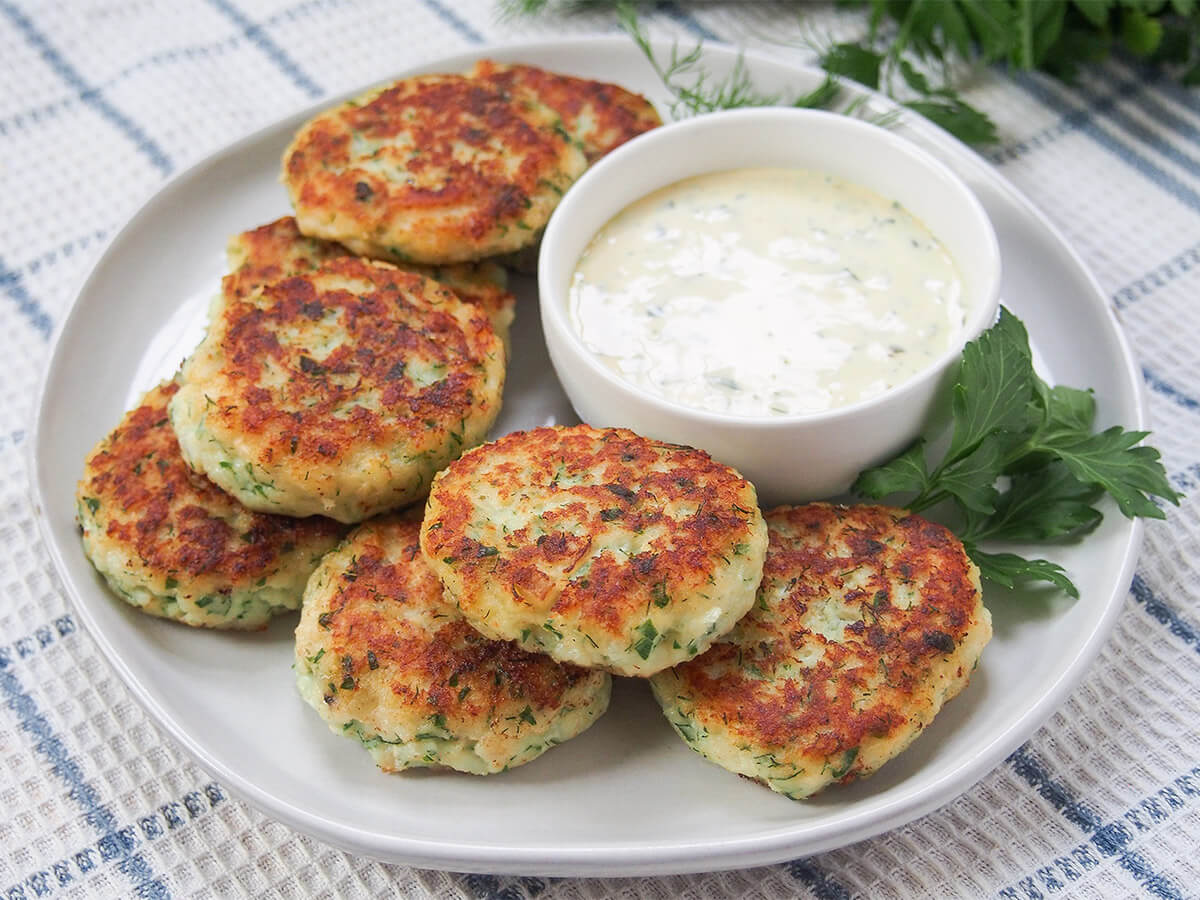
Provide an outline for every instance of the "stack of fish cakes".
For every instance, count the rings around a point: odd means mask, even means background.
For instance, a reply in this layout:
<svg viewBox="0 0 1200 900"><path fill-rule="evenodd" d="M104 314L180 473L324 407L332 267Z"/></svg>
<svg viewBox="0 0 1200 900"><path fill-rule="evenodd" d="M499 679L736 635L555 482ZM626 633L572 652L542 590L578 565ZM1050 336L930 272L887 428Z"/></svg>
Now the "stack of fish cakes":
<svg viewBox="0 0 1200 900"><path fill-rule="evenodd" d="M322 516L300 519L252 512L185 464L167 414L168 402L180 388L174 380L153 389L88 456L77 490L77 515L85 552L116 594L149 614L195 626L247 630L263 628L275 613L297 609L307 578L323 555L339 543L346 529Z"/></svg>
<svg viewBox="0 0 1200 900"><path fill-rule="evenodd" d="M588 728L608 707L612 675L646 679L679 737L709 759L794 798L873 771L904 748L966 682L991 631L975 568L949 532L900 510L822 504L760 512L753 486L703 452L647 439L622 429L540 428L481 445L500 408L514 304L502 267L526 264L557 198L592 160L659 121L647 101L614 86L486 60L464 75L418 76L375 90L320 115L302 128L284 156L284 181L297 213L236 236L206 338L175 379L151 391L89 457L77 497L85 551L118 594L148 613L210 628L261 628L277 613L302 607L293 662L301 695L335 732L359 741L384 771L435 765L483 775L520 765ZM394 514L429 495L425 509Z"/></svg>
<svg viewBox="0 0 1200 900"><path fill-rule="evenodd" d="M796 800L834 783L867 776L905 749L949 700L964 688L992 631L976 568L949 530L902 510L876 506L845 507L819 503L760 512L752 485L701 451L655 441L624 430L580 426L513 433L465 454L435 477L421 529L421 548L461 615L480 633L590 669L647 679L672 728L702 756Z"/></svg>
<svg viewBox="0 0 1200 900"><path fill-rule="evenodd" d="M423 499L437 470L485 437L500 408L515 303L499 261L530 252L558 199L593 157L660 122L646 100L616 87L546 73L553 95L541 100L531 67L515 67L527 85L491 80L504 66L474 75L421 76L395 83L320 115L302 128L284 160L284 178L297 212L230 240L230 271L212 308L207 336L173 380L153 390L89 456L76 498L85 552L119 595L146 613L214 628L263 628L274 614L305 604L318 609L322 584L360 585L313 617L318 638L329 637L339 676L306 693L335 729L361 737L385 768L439 764L484 773L519 764L586 728L607 707L610 678L480 637L443 600L439 584L404 533L418 525L388 517L363 525L322 563L352 525ZM348 568L361 546L378 550L377 582ZM320 650L299 654L298 675L316 684ZM399 690L402 682L429 678L449 672L439 690ZM336 620L377 624L345 635L324 627ZM370 697L407 699L369 715ZM339 699L353 699L351 719L341 718ZM344 607L359 600L368 604L351 616Z"/></svg>
<svg viewBox="0 0 1200 900"><path fill-rule="evenodd" d="M473 629L444 597L441 583L422 555L419 546L419 518L382 517L360 525L336 551L328 555L308 583L296 636L295 667L300 693L335 732L359 740L385 772L420 766L441 766L475 774L491 774L525 763L585 730L608 709L611 686L610 676L522 650L516 643L488 639Z"/></svg>

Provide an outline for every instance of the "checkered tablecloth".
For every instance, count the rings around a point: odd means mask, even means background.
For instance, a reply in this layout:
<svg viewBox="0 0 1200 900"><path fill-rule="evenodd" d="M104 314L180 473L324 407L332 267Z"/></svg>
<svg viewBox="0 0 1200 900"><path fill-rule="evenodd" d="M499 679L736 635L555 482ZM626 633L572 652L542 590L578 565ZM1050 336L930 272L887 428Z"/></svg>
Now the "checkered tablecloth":
<svg viewBox="0 0 1200 900"><path fill-rule="evenodd" d="M1003 142L984 154L1061 228L1104 286L1143 366L1155 435L1173 484L1189 496L1166 522L1151 522L1135 580L1115 632L1077 690L1036 735L964 796L906 827L840 850L761 869L663 878L584 880L449 874L384 864L334 849L266 818L229 795L150 722L80 625L57 580L34 522L24 445L51 334L106 239L168 176L239 136L302 106L427 60L491 42L615 30L608 14L503 20L492 0L0 0L0 596L0 897L181 896L696 897L1200 896L1200 301L1200 95L1116 60L1069 88L1044 77L983 72L968 93L998 121ZM797 31L793 4L659 3L644 20L654 35L730 41L805 61L809 52L771 40ZM808 34L853 35L862 27L861 14L815 6L806 11Z"/></svg>

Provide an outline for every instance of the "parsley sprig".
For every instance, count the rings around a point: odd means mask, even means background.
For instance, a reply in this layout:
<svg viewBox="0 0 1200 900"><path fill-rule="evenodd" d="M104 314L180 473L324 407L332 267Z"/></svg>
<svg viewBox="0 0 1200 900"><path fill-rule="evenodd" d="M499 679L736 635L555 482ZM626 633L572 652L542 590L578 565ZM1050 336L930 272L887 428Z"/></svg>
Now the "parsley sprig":
<svg viewBox="0 0 1200 900"><path fill-rule="evenodd" d="M947 450L931 469L924 441L919 440L889 462L863 472L853 487L854 492L877 500L897 494L912 496L903 504L915 512L946 504L955 530L985 578L1009 588L1026 581L1048 581L1078 598L1078 590L1061 566L1046 560L981 550L983 541L1044 542L1083 536L1098 527L1103 514L1092 505L1107 493L1126 517L1164 518L1164 513L1151 497L1157 496L1177 505L1181 497L1169 484L1157 450L1140 444L1149 432L1127 431L1118 425L1094 434L1095 400L1090 390L1048 385L1035 373L1025 326L1004 307L996 324L964 348L952 395L952 432Z"/></svg>

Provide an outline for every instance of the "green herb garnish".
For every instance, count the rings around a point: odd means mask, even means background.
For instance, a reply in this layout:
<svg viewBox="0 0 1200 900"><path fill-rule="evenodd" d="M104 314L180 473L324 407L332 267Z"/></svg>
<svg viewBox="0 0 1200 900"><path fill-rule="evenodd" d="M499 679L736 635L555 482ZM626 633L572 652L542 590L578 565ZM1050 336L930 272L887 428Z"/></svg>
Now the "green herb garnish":
<svg viewBox="0 0 1200 900"><path fill-rule="evenodd" d="M1034 372L1026 329L1019 319L1002 306L998 322L964 348L952 396L953 434L944 456L931 469L921 439L886 464L862 472L852 490L877 500L896 493L913 495L904 505L915 512L945 503L950 511L951 525L985 578L1008 588L1025 581L1048 581L1077 598L1079 591L1061 567L1044 559L1025 559L1013 553L989 553L979 548L983 540L1045 542L1085 535L1099 524L1103 516L1092 504L1107 492L1126 517L1165 518L1151 497L1157 496L1177 505L1182 496L1170 486L1157 449L1139 444L1149 433L1115 426L1093 434L1095 403L1091 391L1062 386L1050 387Z"/></svg>
<svg viewBox="0 0 1200 900"><path fill-rule="evenodd" d="M837 79L848 78L880 91L970 144L988 144L998 140L994 122L963 99L956 86L971 77L971 66L1003 63L1015 71L1041 70L1065 80L1073 80L1081 68L1102 61L1115 50L1123 50L1158 67L1187 86L1200 85L1200 5L1194 0L899 0L838 0L841 6L862 9L867 33L860 39L816 48L827 78L814 92L795 98L757 93L740 62L724 80L713 80L703 68L700 45L685 53L674 47L668 60L657 60L637 19L637 8L650 4L623 0L500 0L501 9L512 15L534 15L549 9L614 9L623 26L642 49L673 98L670 111L675 116L748 106L781 105L828 107L838 95ZM804 2L792 0L798 15L804 12Z"/></svg>

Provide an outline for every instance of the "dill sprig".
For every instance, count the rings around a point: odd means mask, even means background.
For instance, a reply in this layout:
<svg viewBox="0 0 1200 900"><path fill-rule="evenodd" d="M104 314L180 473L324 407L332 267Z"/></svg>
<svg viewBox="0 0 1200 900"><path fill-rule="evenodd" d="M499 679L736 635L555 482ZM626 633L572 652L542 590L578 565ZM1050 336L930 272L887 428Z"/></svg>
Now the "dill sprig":
<svg viewBox="0 0 1200 900"><path fill-rule="evenodd" d="M1002 63L1017 71L1041 70L1068 81L1117 50L1147 62L1188 86L1200 84L1200 0L861 0L837 0L837 6L863 10L868 30L863 38L818 49L820 64L830 76L849 78L879 91L934 122L969 144L988 144L998 140L994 123L959 94L962 71L974 66ZM656 66L683 113L763 104L741 68L724 81L714 82L704 76L697 48ZM534 15L554 8L565 12L614 8L636 41L639 34L634 0L501 0L501 7L509 15ZM826 106L837 89L833 80L822 86L820 96L797 98L795 105ZM792 0L799 14L807 4Z"/></svg>
<svg viewBox="0 0 1200 900"><path fill-rule="evenodd" d="M788 106L803 108L826 108L834 102L839 92L836 80L828 75L819 86L810 92L785 99L783 95L762 93L755 88L740 54L730 72L724 79L713 79L703 66L703 43L699 42L691 49L683 52L677 43L672 45L669 58L663 62L657 58L648 36L640 25L635 5L627 0L616 4L618 20L645 56L672 97L670 111L673 118L743 107ZM546 0L522 0L537 3Z"/></svg>

